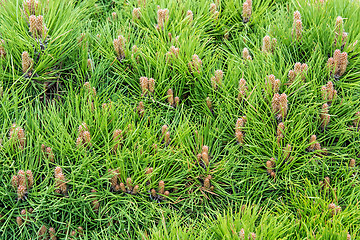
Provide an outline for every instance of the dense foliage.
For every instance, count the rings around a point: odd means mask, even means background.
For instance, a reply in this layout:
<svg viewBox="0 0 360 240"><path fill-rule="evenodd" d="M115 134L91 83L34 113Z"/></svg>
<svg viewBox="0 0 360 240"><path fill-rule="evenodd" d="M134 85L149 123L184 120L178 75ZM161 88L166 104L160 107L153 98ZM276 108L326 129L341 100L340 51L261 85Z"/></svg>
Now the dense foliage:
<svg viewBox="0 0 360 240"><path fill-rule="evenodd" d="M243 0L112 0L0 0L0 120L0 239L278 239L356 239L360 234L359 184L360 136L360 45L356 42L360 37L360 2L350 0Z"/></svg>

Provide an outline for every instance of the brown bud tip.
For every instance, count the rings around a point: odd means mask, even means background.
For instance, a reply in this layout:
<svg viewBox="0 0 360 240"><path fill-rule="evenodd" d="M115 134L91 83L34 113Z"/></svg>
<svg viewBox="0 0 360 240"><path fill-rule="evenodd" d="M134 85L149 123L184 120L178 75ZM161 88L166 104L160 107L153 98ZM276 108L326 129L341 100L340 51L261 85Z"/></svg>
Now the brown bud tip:
<svg viewBox="0 0 360 240"><path fill-rule="evenodd" d="M18 186L18 176L16 175L15 174L12 178L11 183L14 188L17 188Z"/></svg>
<svg viewBox="0 0 360 240"><path fill-rule="evenodd" d="M355 159L351 159L349 165L349 167L353 167L351 168L355 167Z"/></svg>
<svg viewBox="0 0 360 240"><path fill-rule="evenodd" d="M164 194L165 196L169 196L170 192L169 191L165 191Z"/></svg>
<svg viewBox="0 0 360 240"><path fill-rule="evenodd" d="M205 145L202 147L202 152L206 152L208 155L209 149L209 147Z"/></svg>
<svg viewBox="0 0 360 240"><path fill-rule="evenodd" d="M152 197L156 197L157 195L156 190L155 189L151 189L151 193Z"/></svg>
<svg viewBox="0 0 360 240"><path fill-rule="evenodd" d="M207 166L209 166L209 157L207 153L206 152L202 152L201 156L202 154L202 159L206 165Z"/></svg>
<svg viewBox="0 0 360 240"><path fill-rule="evenodd" d="M23 221L21 217L17 217L16 220L16 221L19 227L20 226L23 224Z"/></svg>
<svg viewBox="0 0 360 240"><path fill-rule="evenodd" d="M122 192L126 192L125 184L121 182L119 185Z"/></svg>
<svg viewBox="0 0 360 240"><path fill-rule="evenodd" d="M132 189L132 179L131 178L127 178L126 180L126 184L128 189Z"/></svg>
<svg viewBox="0 0 360 240"><path fill-rule="evenodd" d="M137 194L139 190L139 186L137 185L135 185L133 189L132 194Z"/></svg>
<svg viewBox="0 0 360 240"><path fill-rule="evenodd" d="M47 228L43 225L42 225L38 233L38 236L44 236L46 234L47 230Z"/></svg>
<svg viewBox="0 0 360 240"><path fill-rule="evenodd" d="M205 178L204 183L204 187L207 189L209 189L211 185L210 183L210 179L209 178Z"/></svg>
<svg viewBox="0 0 360 240"><path fill-rule="evenodd" d="M271 169L273 166L272 162L270 160L266 162L266 167L269 169Z"/></svg>
<svg viewBox="0 0 360 240"><path fill-rule="evenodd" d="M165 189L164 191L165 184L164 181L161 180L159 183L159 192L160 194L164 194Z"/></svg>
<svg viewBox="0 0 360 240"><path fill-rule="evenodd" d="M151 174L153 171L153 167L151 167L147 169L145 174Z"/></svg>
<svg viewBox="0 0 360 240"><path fill-rule="evenodd" d="M162 128L162 135L165 135L166 131L167 133L168 126L167 125L163 125Z"/></svg>

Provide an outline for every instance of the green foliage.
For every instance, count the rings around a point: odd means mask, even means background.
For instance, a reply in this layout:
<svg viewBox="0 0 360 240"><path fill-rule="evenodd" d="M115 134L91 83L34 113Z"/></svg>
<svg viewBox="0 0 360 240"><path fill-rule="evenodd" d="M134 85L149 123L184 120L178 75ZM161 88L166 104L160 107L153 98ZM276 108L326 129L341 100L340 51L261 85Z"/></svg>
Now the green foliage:
<svg viewBox="0 0 360 240"><path fill-rule="evenodd" d="M359 182L359 166L349 167L350 159L360 160L360 141L356 113L360 111L360 81L359 46L356 41L360 36L360 6L357 1L341 0L253 1L250 22L242 22L243 1L215 0L217 15L210 12L210 0L158 1L142 0L86 1L40 0L34 16L42 15L47 32L39 39L30 30L29 19L24 12L22 0L0 0L0 51L0 121L0 239L40 239L39 228L54 228L59 239L239 239L243 228L246 240L252 232L260 239L346 239L348 232L353 240L360 235ZM280 81L279 94L286 93L288 110L283 121L285 128L279 141L277 131L279 121L272 109L273 92L265 82L272 73ZM25 200L18 200L17 190L12 186L12 178L20 170L31 170L34 176L34 186L28 189ZM345 73L336 79L328 73L327 62L337 48L348 54L348 64ZM114 169L119 170L117 184L126 183L131 177L132 187L138 185L138 193L116 191L110 180L114 178ZM293 13L300 10L303 30L301 40L295 41L293 27ZM288 74L297 62L306 63L309 69L304 76L297 76L291 84ZM59 183L54 174L55 167L61 167L67 187L67 194L56 193ZM343 26L348 35L344 46L341 37L335 38L337 16L343 17ZM322 89L329 81L333 82L337 97L330 101L322 97ZM262 52L263 38L267 35L278 40L273 52ZM25 144L21 150L17 133L10 138L10 129L14 123L25 132ZM242 144L235 136L235 123L241 116L246 116L246 124L240 129L244 136ZM155 89L144 93L140 83L140 77L155 78ZM330 123L322 129L321 108L326 101L329 105ZM77 144L77 139L83 140L79 128L85 122L91 139L88 144ZM114 40L120 35L124 37L124 59L114 49ZM26 50L33 60L32 66L23 73L22 54ZM169 11L163 28L158 27L158 7ZM222 70L224 76L215 89L210 81L216 70ZM238 99L240 78L245 79L247 88L243 99ZM311 135L316 135L320 150L308 151ZM169 105L169 88L179 100L179 104ZM275 177L268 175L267 163L272 157ZM171 138L168 143L161 130L166 124ZM243 59L243 48L248 48L252 60ZM200 156L208 146L208 165ZM42 150L42 145L51 148L54 159ZM133 9L140 7L140 20L133 16ZM123 130L118 142L114 137L115 130ZM191 64L197 54L202 64ZM292 149L288 158L285 149L289 143ZM188 9L193 12L193 21L187 14ZM331 203L341 210L334 213ZM165 182L164 193L158 184ZM17 218L25 222L18 227Z"/></svg>

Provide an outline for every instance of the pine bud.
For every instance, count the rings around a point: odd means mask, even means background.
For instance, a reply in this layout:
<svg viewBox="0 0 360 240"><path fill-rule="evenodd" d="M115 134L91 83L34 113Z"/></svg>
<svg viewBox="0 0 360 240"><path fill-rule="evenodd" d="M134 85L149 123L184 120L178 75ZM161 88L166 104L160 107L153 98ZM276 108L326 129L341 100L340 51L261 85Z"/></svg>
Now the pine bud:
<svg viewBox="0 0 360 240"><path fill-rule="evenodd" d="M272 44L271 42L271 38L269 36L265 36L263 39L262 51L265 53L270 53L271 51Z"/></svg>
<svg viewBox="0 0 360 240"><path fill-rule="evenodd" d="M202 62L200 58L199 59L198 55L194 54L192 57L192 61L190 62L189 62L188 66L191 73L193 73L195 71L199 73L200 75L200 71L202 67Z"/></svg>
<svg viewBox="0 0 360 240"><path fill-rule="evenodd" d="M245 240L245 230L242 228L239 233L239 239L241 240Z"/></svg>
<svg viewBox="0 0 360 240"><path fill-rule="evenodd" d="M112 19L115 20L117 19L117 13L116 12L112 12L111 16L112 14Z"/></svg>
<svg viewBox="0 0 360 240"><path fill-rule="evenodd" d="M329 204L329 209L331 210L330 214L332 215L330 216L333 216L339 213L340 211L341 213L341 208L340 206L336 206L334 203L330 203L332 204Z"/></svg>
<svg viewBox="0 0 360 240"><path fill-rule="evenodd" d="M284 159L287 160L289 159L292 149L290 144L286 144L288 145L285 147L283 151L284 151Z"/></svg>
<svg viewBox="0 0 360 240"><path fill-rule="evenodd" d="M133 20L140 19L141 17L141 9L139 8L134 8L132 12Z"/></svg>
<svg viewBox="0 0 360 240"><path fill-rule="evenodd" d="M165 192L164 188L165 186L164 181L161 180L159 183L159 188L158 192L161 194L164 194L164 190Z"/></svg>
<svg viewBox="0 0 360 240"><path fill-rule="evenodd" d="M283 136L284 134L285 126L283 122L282 122L278 124L277 131L277 136Z"/></svg>
<svg viewBox="0 0 360 240"><path fill-rule="evenodd" d="M250 18L251 18L252 10L252 0L246 0L243 4L243 13L242 11L243 22L245 23L249 22Z"/></svg>
<svg viewBox="0 0 360 240"><path fill-rule="evenodd" d="M170 106L174 106L174 96L172 88L171 90L170 88L167 92L167 96L168 102Z"/></svg>
<svg viewBox="0 0 360 240"><path fill-rule="evenodd" d="M144 116L145 110L144 103L141 101L140 101L138 106L137 107L137 111L138 115L142 118Z"/></svg>
<svg viewBox="0 0 360 240"><path fill-rule="evenodd" d="M161 131L163 136L165 136L166 133L168 129L168 126L167 125L163 125Z"/></svg>
<svg viewBox="0 0 360 240"><path fill-rule="evenodd" d="M272 112L276 115L280 110L280 95L277 93L275 93L272 100Z"/></svg>
<svg viewBox="0 0 360 240"><path fill-rule="evenodd" d="M222 84L223 76L223 71L221 70L216 70L215 73L215 78L218 85L221 85Z"/></svg>
<svg viewBox="0 0 360 240"><path fill-rule="evenodd" d="M27 71L30 76L31 74L31 72L30 72L32 69L33 64L33 60L29 57L29 53L25 51L22 54L22 67L23 73L27 73Z"/></svg>
<svg viewBox="0 0 360 240"><path fill-rule="evenodd" d="M25 171L21 170L19 170L18 173L18 183L19 187L21 185L26 187L26 176Z"/></svg>
<svg viewBox="0 0 360 240"><path fill-rule="evenodd" d="M177 95L175 98L175 106L178 107L180 103L180 99Z"/></svg>
<svg viewBox="0 0 360 240"><path fill-rule="evenodd" d="M121 182L119 185L120 189L122 192L126 192L125 184Z"/></svg>
<svg viewBox="0 0 360 240"><path fill-rule="evenodd" d="M295 71L291 70L290 70L288 74L289 82L292 83L293 83L296 77L296 75Z"/></svg>
<svg viewBox="0 0 360 240"><path fill-rule="evenodd" d="M250 234L250 239L252 240L256 240L256 234L252 232Z"/></svg>
<svg viewBox="0 0 360 240"><path fill-rule="evenodd" d="M90 145L92 144L90 142L91 140L90 132L88 131L84 131L83 134L83 138L85 145L89 146Z"/></svg>
<svg viewBox="0 0 360 240"><path fill-rule="evenodd" d="M157 197L157 194L155 189L151 189L151 195L153 198Z"/></svg>
<svg viewBox="0 0 360 240"><path fill-rule="evenodd" d="M87 62L87 66L89 71L95 70L94 69L94 64L92 60L93 59L88 59Z"/></svg>
<svg viewBox="0 0 360 240"><path fill-rule="evenodd" d="M4 47L5 43L6 42L2 39L0 39L0 58L5 58L6 56L6 52Z"/></svg>
<svg viewBox="0 0 360 240"><path fill-rule="evenodd" d="M45 235L47 231L47 228L43 225L42 225L37 234L38 238L39 239L43 239L43 238Z"/></svg>
<svg viewBox="0 0 360 240"><path fill-rule="evenodd" d="M158 22L157 26L159 30L164 28L165 23L168 21L169 17L169 10L167 9L161 9L159 8L157 12Z"/></svg>
<svg viewBox="0 0 360 240"><path fill-rule="evenodd" d="M281 117L282 121L286 118L288 110L288 104L287 95L284 93L283 92L280 96L279 101L279 105Z"/></svg>
<svg viewBox="0 0 360 240"><path fill-rule="evenodd" d="M119 60L123 59L124 57L125 59L125 40L124 36L120 35L119 35L117 39L114 39L113 43L114 49L116 53Z"/></svg>
<svg viewBox="0 0 360 240"><path fill-rule="evenodd" d="M150 93L153 94L155 90L155 79L151 78L150 78L148 82L148 88Z"/></svg>
<svg viewBox="0 0 360 240"><path fill-rule="evenodd" d="M211 185L210 182L210 178L206 177L204 181L204 188L206 189L210 189Z"/></svg>
<svg viewBox="0 0 360 240"><path fill-rule="evenodd" d="M22 218L21 217L17 217L16 220L17 223L19 227L22 226L23 222Z"/></svg>
<svg viewBox="0 0 360 240"><path fill-rule="evenodd" d="M165 144L168 145L170 144L171 140L170 136L170 132L168 130L165 135Z"/></svg>
<svg viewBox="0 0 360 240"><path fill-rule="evenodd" d="M239 131L235 131L235 135L236 139L239 144L243 144L244 142L244 136L243 132Z"/></svg>
<svg viewBox="0 0 360 240"><path fill-rule="evenodd" d="M11 180L11 184L16 190L18 188L19 184L18 180L18 176L16 175L14 175Z"/></svg>
<svg viewBox="0 0 360 240"><path fill-rule="evenodd" d="M214 15L216 11L216 4L215 3L211 3L210 6L210 10L209 10L212 15Z"/></svg>
<svg viewBox="0 0 360 240"><path fill-rule="evenodd" d="M298 41L301 39L302 35L302 31L303 27L302 26L302 22L301 20L297 20L296 23L295 27L296 39Z"/></svg>
<svg viewBox="0 0 360 240"><path fill-rule="evenodd" d="M120 146L121 148L121 142L123 137L122 134L122 130L118 129L116 129L113 134L113 141L115 144L113 148L113 150L115 153Z"/></svg>
<svg viewBox="0 0 360 240"><path fill-rule="evenodd" d="M56 167L54 173L55 171L55 177L59 176L58 175L63 173L62 170L62 168L60 167Z"/></svg>
<svg viewBox="0 0 360 240"><path fill-rule="evenodd" d="M200 153L198 154L197 155L197 159L199 163L200 163L200 162L202 158L202 154Z"/></svg>
<svg viewBox="0 0 360 240"><path fill-rule="evenodd" d="M206 99L206 104L210 111L212 111L212 102L210 98L208 96Z"/></svg>
<svg viewBox="0 0 360 240"><path fill-rule="evenodd" d="M151 174L153 172L153 168L151 167L147 169L145 173L146 174Z"/></svg>
<svg viewBox="0 0 360 240"><path fill-rule="evenodd" d="M355 159L351 159L349 165L349 167L354 168L355 166Z"/></svg>
<svg viewBox="0 0 360 240"><path fill-rule="evenodd" d="M140 83L142 94L142 95L146 95L149 88L149 82L147 77L140 77Z"/></svg>
<svg viewBox="0 0 360 240"><path fill-rule="evenodd" d="M112 177L110 179L111 187L114 188L115 188L116 185L118 185L118 179L119 171L118 169L114 170L108 169L110 170L108 170L111 175L112 173Z"/></svg>
<svg viewBox="0 0 360 240"><path fill-rule="evenodd" d="M63 173L61 168L60 167L56 167L55 170L55 187L57 188L56 191L65 195L67 194L67 188L65 176Z"/></svg>
<svg viewBox="0 0 360 240"><path fill-rule="evenodd" d="M135 185L132 192L133 195L137 194L139 190L139 186L137 185Z"/></svg>
<svg viewBox="0 0 360 240"><path fill-rule="evenodd" d="M301 20L301 15L299 11L295 11L293 15L294 15L293 19L294 17L294 22L298 20Z"/></svg>
<svg viewBox="0 0 360 240"><path fill-rule="evenodd" d="M54 154L51 147L47 147L46 149L46 153L48 157L51 162L54 162Z"/></svg>
<svg viewBox="0 0 360 240"><path fill-rule="evenodd" d="M336 19L335 28L335 37L334 42L336 46L338 39L339 36L342 36L343 30L343 18L340 16L339 15Z"/></svg>
<svg viewBox="0 0 360 240"><path fill-rule="evenodd" d="M217 86L217 82L215 76L212 76L210 79L210 81L211 85L214 90L217 90L218 84Z"/></svg>
<svg viewBox="0 0 360 240"><path fill-rule="evenodd" d="M329 123L330 121L330 115L328 113L329 109L328 111L329 105L326 103L325 102L322 106L321 114L320 115L321 121L321 125L322 129L325 129Z"/></svg>
<svg viewBox="0 0 360 240"><path fill-rule="evenodd" d="M244 48L242 52L242 56L244 60L252 60L252 57L251 57L248 49L246 48Z"/></svg>
<svg viewBox="0 0 360 240"><path fill-rule="evenodd" d="M31 170L27 170L26 173L28 187L29 189L32 188L32 187L34 183L33 175Z"/></svg>
<svg viewBox="0 0 360 240"><path fill-rule="evenodd" d="M188 10L186 14L186 18L188 19L188 23L191 24L193 20L193 12L190 10Z"/></svg>
<svg viewBox="0 0 360 240"><path fill-rule="evenodd" d="M313 151L315 150L316 140L316 135L312 135L310 139L310 147L309 145L308 150L312 152Z"/></svg>
<svg viewBox="0 0 360 240"><path fill-rule="evenodd" d="M348 62L348 56L346 52L343 52L341 55L340 60L339 73L338 73L341 77L346 71L346 70Z"/></svg>
<svg viewBox="0 0 360 240"><path fill-rule="evenodd" d="M239 89L238 100L240 101L245 98L246 98L246 92L248 89L247 85L246 87L246 82L244 78L241 78L239 82Z"/></svg>
<svg viewBox="0 0 360 240"><path fill-rule="evenodd" d="M202 150L202 152L206 152L208 155L209 151L209 147L205 145L203 145Z"/></svg>
<svg viewBox="0 0 360 240"><path fill-rule="evenodd" d="M351 240L351 236L349 232L347 232L347 236L346 240Z"/></svg>
<svg viewBox="0 0 360 240"><path fill-rule="evenodd" d="M26 186L22 185L19 185L17 189L17 192L18 200L24 200L26 192Z"/></svg>
<svg viewBox="0 0 360 240"><path fill-rule="evenodd" d="M50 237L50 240L57 240L57 238L55 234L56 234L56 233L55 229L51 227L51 228L48 229Z"/></svg>
<svg viewBox="0 0 360 240"><path fill-rule="evenodd" d="M201 156L202 154L202 159L206 166L209 166L209 157L207 152L202 152Z"/></svg>
<svg viewBox="0 0 360 240"><path fill-rule="evenodd" d="M127 178L126 181L126 185L129 191L132 191L133 187L132 186L132 182L131 178Z"/></svg>

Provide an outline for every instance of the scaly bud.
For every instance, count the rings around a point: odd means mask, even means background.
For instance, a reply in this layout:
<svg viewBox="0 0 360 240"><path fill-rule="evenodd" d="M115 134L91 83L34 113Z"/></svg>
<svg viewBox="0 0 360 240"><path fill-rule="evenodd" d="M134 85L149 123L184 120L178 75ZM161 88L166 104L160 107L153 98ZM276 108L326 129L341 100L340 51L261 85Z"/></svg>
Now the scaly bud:
<svg viewBox="0 0 360 240"><path fill-rule="evenodd" d="M170 88L167 92L167 96L168 102L170 106L174 106L174 96L172 88L171 90Z"/></svg>
<svg viewBox="0 0 360 240"><path fill-rule="evenodd" d="M186 18L188 19L188 23L191 24L193 20L193 12L190 10L188 10L186 14Z"/></svg>
<svg viewBox="0 0 360 240"><path fill-rule="evenodd" d="M160 194L164 194L165 189L164 188L165 186L164 181L161 180L159 183L159 187L158 191Z"/></svg>
<svg viewBox="0 0 360 240"><path fill-rule="evenodd" d="M32 69L33 64L33 60L29 57L29 53L25 51L22 54L22 67L23 73L29 72L28 73L30 76L31 74L31 72L30 72Z"/></svg>

